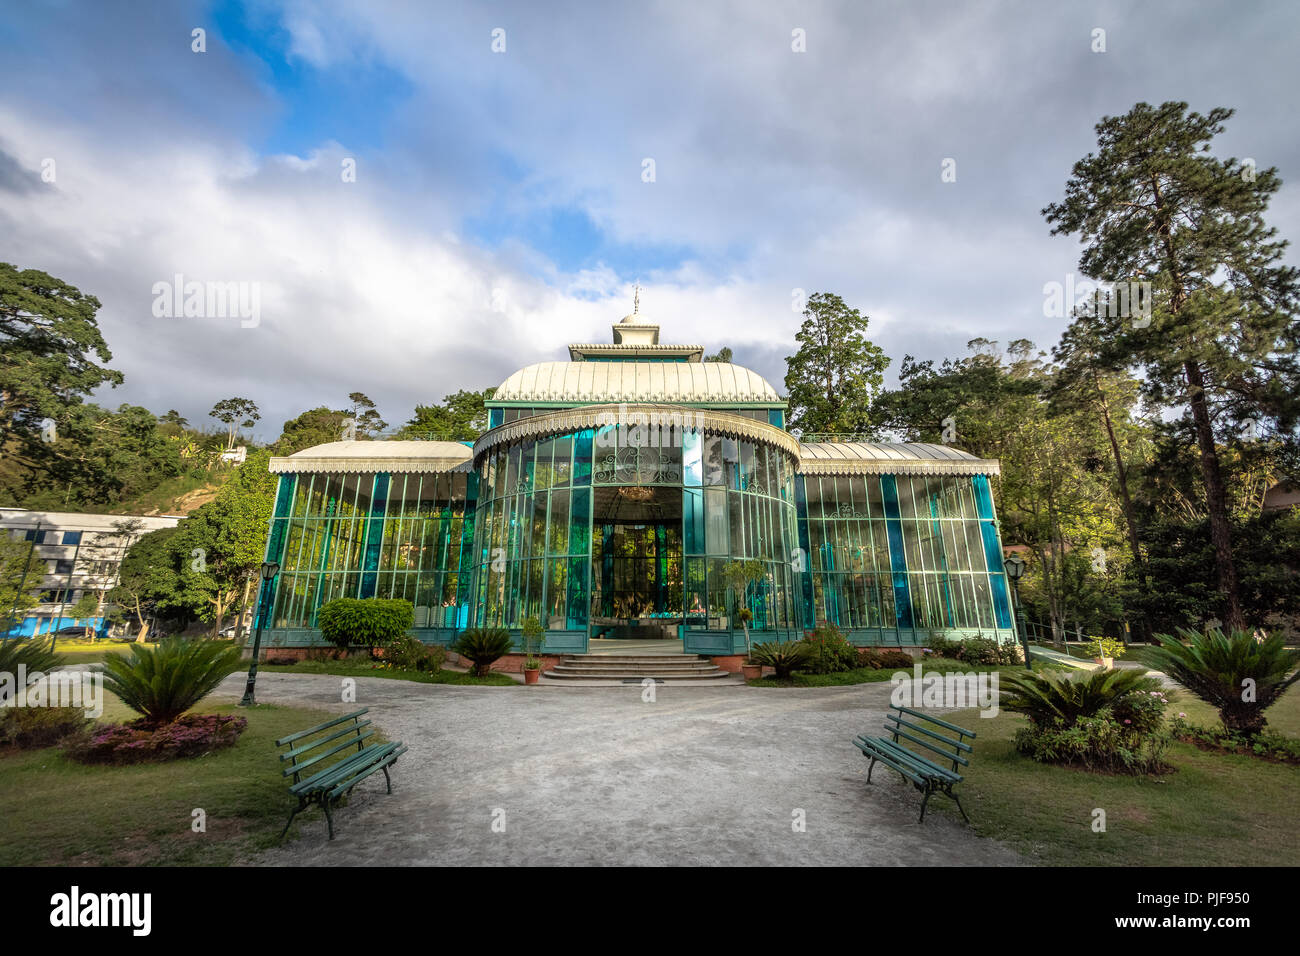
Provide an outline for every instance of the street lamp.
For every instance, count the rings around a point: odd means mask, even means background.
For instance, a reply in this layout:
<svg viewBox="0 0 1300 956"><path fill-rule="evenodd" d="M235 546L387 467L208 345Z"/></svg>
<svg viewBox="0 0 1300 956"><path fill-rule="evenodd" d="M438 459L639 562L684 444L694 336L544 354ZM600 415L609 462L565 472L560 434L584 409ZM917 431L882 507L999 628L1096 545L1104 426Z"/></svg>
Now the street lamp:
<svg viewBox="0 0 1300 956"><path fill-rule="evenodd" d="M240 706L251 706L255 703L254 692L260 648L262 624L270 609L266 602L270 584L278 574L280 569L278 562L268 561L262 563L260 570L261 586L257 608L257 617L252 654L245 692L240 702Z"/></svg>
<svg viewBox="0 0 1300 956"><path fill-rule="evenodd" d="M1025 570L1026 562L1018 555L1013 553L1007 557L1004 563L1005 574L1012 585L1013 592L1014 620L1019 639L1023 645L1025 669L1032 671L1027 635L1023 620L1023 613L1019 596L1019 582Z"/></svg>

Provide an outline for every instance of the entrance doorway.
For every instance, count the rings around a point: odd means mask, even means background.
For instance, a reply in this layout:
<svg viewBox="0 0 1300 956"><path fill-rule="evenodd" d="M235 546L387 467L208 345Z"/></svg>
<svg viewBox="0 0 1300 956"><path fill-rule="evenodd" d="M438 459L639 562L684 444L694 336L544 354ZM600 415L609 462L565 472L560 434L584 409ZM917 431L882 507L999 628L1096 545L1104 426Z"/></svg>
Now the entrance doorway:
<svg viewBox="0 0 1300 956"><path fill-rule="evenodd" d="M652 651L681 650L682 598L682 493L680 488L634 485L595 488L593 512L590 641L592 649L636 648Z"/></svg>

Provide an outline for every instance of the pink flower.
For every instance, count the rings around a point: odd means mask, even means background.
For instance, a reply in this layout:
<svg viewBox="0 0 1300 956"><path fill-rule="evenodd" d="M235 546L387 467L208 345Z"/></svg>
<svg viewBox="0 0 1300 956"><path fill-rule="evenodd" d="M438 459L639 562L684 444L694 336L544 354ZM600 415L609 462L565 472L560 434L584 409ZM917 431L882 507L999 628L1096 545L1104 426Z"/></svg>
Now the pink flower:
<svg viewBox="0 0 1300 956"><path fill-rule="evenodd" d="M1183 712L1180 712L1178 715L1179 718L1186 718L1187 715Z"/></svg>
<svg viewBox="0 0 1300 956"><path fill-rule="evenodd" d="M1125 719L1124 722L1127 726L1127 724L1131 724L1133 722L1129 719Z"/></svg>

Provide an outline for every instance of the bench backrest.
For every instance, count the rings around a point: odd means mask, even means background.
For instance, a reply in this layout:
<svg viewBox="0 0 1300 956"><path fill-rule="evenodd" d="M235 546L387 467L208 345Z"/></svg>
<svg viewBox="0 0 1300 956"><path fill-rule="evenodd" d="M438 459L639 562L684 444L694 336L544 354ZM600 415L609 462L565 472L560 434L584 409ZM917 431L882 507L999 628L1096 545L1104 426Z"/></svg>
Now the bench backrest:
<svg viewBox="0 0 1300 956"><path fill-rule="evenodd" d="M291 746L288 751L280 755L280 762L289 762L282 772L282 776L293 776L295 783L299 782L299 774L315 765L319 769L322 761L354 746L360 751L366 739L374 735L374 731L365 729L371 726L371 720L360 718L368 712L368 707L352 712L277 740L275 746ZM306 739L317 734L324 734L313 740Z"/></svg>
<svg viewBox="0 0 1300 956"><path fill-rule="evenodd" d="M975 732L947 722L914 709L897 706L886 717L885 730L892 735L894 742L904 746L900 738L907 740L914 746L908 748L915 752L918 746L952 763L952 772L957 772L958 765L969 766L969 761L964 755L973 753L973 747L965 741L976 738ZM917 755L933 760L927 753L922 752ZM950 735L945 735L935 728L949 731Z"/></svg>

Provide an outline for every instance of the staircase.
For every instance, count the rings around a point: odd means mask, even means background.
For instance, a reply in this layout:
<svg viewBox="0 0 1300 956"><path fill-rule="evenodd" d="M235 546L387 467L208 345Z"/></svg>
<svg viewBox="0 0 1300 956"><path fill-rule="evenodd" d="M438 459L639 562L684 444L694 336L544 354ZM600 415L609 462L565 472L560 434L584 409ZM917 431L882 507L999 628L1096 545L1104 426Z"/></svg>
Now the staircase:
<svg viewBox="0 0 1300 956"><path fill-rule="evenodd" d="M626 656L624 655L565 655L555 667L543 673L541 680L570 683L639 682L648 677L670 682L696 682L721 680L738 676L719 668L709 660L698 655L688 654Z"/></svg>

